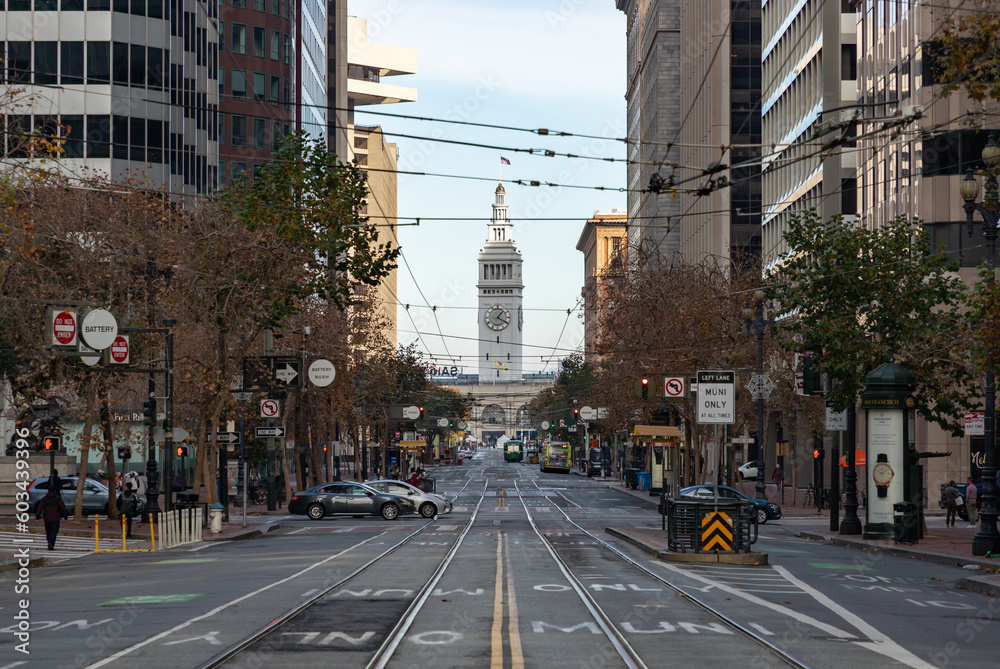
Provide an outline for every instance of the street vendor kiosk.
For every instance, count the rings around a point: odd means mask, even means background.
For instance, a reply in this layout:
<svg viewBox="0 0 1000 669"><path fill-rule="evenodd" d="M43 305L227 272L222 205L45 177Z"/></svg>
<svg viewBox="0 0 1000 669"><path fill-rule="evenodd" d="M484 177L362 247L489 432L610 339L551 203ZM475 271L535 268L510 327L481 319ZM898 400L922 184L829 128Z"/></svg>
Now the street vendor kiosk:
<svg viewBox="0 0 1000 669"><path fill-rule="evenodd" d="M681 428L670 426L636 425L633 432L635 442L646 443L646 470L651 474L649 494L658 496L664 493L672 498L680 494L680 459L685 435Z"/></svg>
<svg viewBox="0 0 1000 669"><path fill-rule="evenodd" d="M418 440L403 440L399 442L401 452L406 462L407 466L404 471L401 467L401 476L410 472L420 467L423 461L423 453L427 443L422 439Z"/></svg>

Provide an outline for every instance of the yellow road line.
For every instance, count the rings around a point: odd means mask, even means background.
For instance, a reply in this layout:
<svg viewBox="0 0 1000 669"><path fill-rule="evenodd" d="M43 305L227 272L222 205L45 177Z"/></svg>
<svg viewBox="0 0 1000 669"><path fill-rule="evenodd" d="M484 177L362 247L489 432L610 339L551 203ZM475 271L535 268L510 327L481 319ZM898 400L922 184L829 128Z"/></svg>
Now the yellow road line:
<svg viewBox="0 0 1000 669"><path fill-rule="evenodd" d="M518 613L516 601L510 552L510 545L508 544L506 548L507 570L507 591L509 620L508 631L511 653L511 665L512 669L524 669L524 663L519 630Z"/></svg>
<svg viewBox="0 0 1000 669"><path fill-rule="evenodd" d="M503 669L504 665L503 641L502 636L503 614L503 562L502 558L503 540L503 535L498 533L495 591L495 597L493 611L493 621L491 633L491 669Z"/></svg>

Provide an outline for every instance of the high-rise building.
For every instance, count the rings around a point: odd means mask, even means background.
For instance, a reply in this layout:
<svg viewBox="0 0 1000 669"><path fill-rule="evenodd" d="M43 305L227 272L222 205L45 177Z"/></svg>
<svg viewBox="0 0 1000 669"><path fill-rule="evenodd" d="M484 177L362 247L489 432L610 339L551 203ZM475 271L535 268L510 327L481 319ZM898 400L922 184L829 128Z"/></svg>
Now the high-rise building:
<svg viewBox="0 0 1000 669"><path fill-rule="evenodd" d="M604 304L604 294L609 281L613 281L616 274L625 271L627 258L627 209L613 209L608 212L595 211L593 216L586 222L576 247L584 256L584 285L583 289L585 338L584 355L587 362L594 362L595 348L600 335L599 327L600 311Z"/></svg>
<svg viewBox="0 0 1000 669"><path fill-rule="evenodd" d="M203 193L215 188L218 151L214 118L218 106L216 4L198 5L180 0L61 0L9 0L2 15L3 57L8 82L25 89L18 108L4 110L8 151L12 158L27 157L17 150L17 136L61 136L65 141L62 163L68 174L81 174L84 167L117 180L137 179L176 196Z"/></svg>
<svg viewBox="0 0 1000 669"><path fill-rule="evenodd" d="M522 365L522 333L524 322L523 306L522 257L514 242L512 224L508 216L504 187L500 183L496 189L491 220L488 225L487 240L479 255L478 263L479 377L479 383L520 381Z"/></svg>
<svg viewBox="0 0 1000 669"><path fill-rule="evenodd" d="M822 0L769 0L763 7L763 99L761 110L763 117L763 145L769 149L763 159L763 262L766 270L790 250L783 239L791 217L814 208L851 215L856 214L856 153L839 147L834 160L827 160L817 144L833 139L850 123L857 101L856 67L857 53L856 18L848 0L833 6ZM836 23L833 33L828 35L824 29L828 23ZM828 47L835 50L831 61L823 51ZM824 15L824 9L835 12L835 21ZM837 71L825 72L824 65ZM838 80L831 85L831 75Z"/></svg>

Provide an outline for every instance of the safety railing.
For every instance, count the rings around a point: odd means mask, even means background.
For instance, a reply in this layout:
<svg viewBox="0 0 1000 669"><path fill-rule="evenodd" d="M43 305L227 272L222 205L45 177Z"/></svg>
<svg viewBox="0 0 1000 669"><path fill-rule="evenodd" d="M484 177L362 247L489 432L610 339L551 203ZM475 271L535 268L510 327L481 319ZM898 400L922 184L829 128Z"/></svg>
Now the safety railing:
<svg viewBox="0 0 1000 669"><path fill-rule="evenodd" d="M688 553L749 552L752 544L756 542L758 535L757 516L753 502L737 500L715 500L667 499L667 510L668 547L671 551Z"/></svg>

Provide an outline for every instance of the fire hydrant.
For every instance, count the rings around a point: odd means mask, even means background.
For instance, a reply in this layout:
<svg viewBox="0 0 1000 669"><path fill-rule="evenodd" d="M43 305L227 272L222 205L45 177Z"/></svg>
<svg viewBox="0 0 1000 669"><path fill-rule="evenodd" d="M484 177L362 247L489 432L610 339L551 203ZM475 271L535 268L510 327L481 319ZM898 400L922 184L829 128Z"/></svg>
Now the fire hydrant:
<svg viewBox="0 0 1000 669"><path fill-rule="evenodd" d="M210 521L210 529L211 533L220 533L222 530L222 525L224 514L224 507L217 502L211 505L209 513Z"/></svg>

